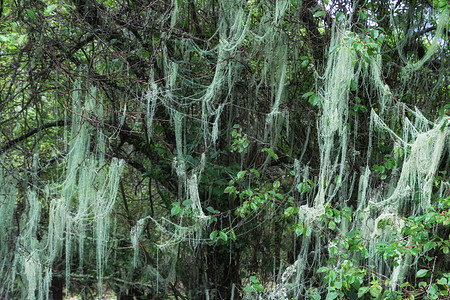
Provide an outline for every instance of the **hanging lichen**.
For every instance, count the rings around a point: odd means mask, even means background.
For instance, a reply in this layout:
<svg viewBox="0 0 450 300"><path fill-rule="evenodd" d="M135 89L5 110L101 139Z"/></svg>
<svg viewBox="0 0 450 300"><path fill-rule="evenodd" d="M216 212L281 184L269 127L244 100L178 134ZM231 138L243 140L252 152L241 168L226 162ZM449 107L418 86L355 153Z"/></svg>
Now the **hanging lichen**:
<svg viewBox="0 0 450 300"><path fill-rule="evenodd" d="M431 74L430 87L422 88L418 71L438 56L443 66L449 19L448 6L441 11L434 29L425 24L422 31L435 32L422 56L406 55L406 47L422 19L403 22L395 11L391 13L392 33L367 30L378 22L362 3L330 8L327 1L262 1L232 0L200 2L171 0L143 8L132 22L122 22L120 13L107 5L101 8L118 28L103 28L86 35L88 47L101 44L111 56L122 55L117 63L108 56L104 68L96 65L104 51L94 52L80 43L81 51L66 53L62 42L54 61L71 55L71 64L83 64L85 55L91 65L73 85L71 101L64 101L64 134L56 130L61 122L48 117L30 118L45 113L38 109L25 109L15 102L12 116L26 112L27 130L36 124L36 138L26 155L26 165L15 174L16 162L8 166L2 153L0 172L0 218L5 229L0 232L0 298L49 299L54 276L64 277L66 290L74 289L73 278L91 279L90 268L97 277L97 293L100 297L111 278L127 287L147 289L152 297L169 290L181 297L196 298L195 293L218 299L221 289L231 289L231 299L238 293L249 292L242 285L265 279L264 291L256 284L260 297L267 299L318 299L334 287L332 282L324 283L316 272L320 266L343 271L352 263L373 266L373 271L391 281L393 291L419 262L415 256L396 249L390 261L381 255L377 246L403 237L408 216L426 213L436 196L448 196L449 183L436 184L436 176L450 153L447 110L442 111L440 120L432 121L411 103L404 105L402 97L418 87L431 92L418 95L432 98L445 91L446 74L444 68ZM41 179L40 149L50 147L40 140L49 131L67 144L61 145L54 177ZM339 260L333 250L349 248L341 238L356 230L367 251L364 255L351 253ZM115 205L124 163L122 156L130 165L125 183L137 183L133 186L121 186L122 206ZM327 221L327 214L352 209L352 220L343 218L338 224ZM133 267L108 274L110 262L114 255L121 256L113 265L129 260ZM373 164L393 159L396 165L389 165L390 174L379 172L388 168ZM108 81L115 71L125 82ZM230 147L240 143L246 146L238 154ZM54 17L49 5L41 19ZM271 260L264 257L266 251L273 256L273 265L264 265ZM26 9L26 19L34 20L32 10ZM398 50L399 60L385 57ZM128 39L111 39L124 31ZM344 282L344 274L336 274L336 282ZM187 267L196 266L194 279ZM201 286L193 292L186 283ZM243 131L230 137L229 133L237 128ZM412 5L407 13L410 18L416 10ZM404 80L401 87L387 84ZM19 125L10 131L14 134L22 130ZM244 296L250 300L255 295L250 292ZM389 52L381 46L390 42ZM412 247L412 241L405 240L406 247ZM226 274L213 274L218 268ZM217 282L228 277L230 282Z"/></svg>
<svg viewBox="0 0 450 300"><path fill-rule="evenodd" d="M439 15L437 22L437 26L435 34L433 38L430 46L427 50L425 54L418 62L414 63L409 62L403 69L403 72L405 76L409 75L421 68L436 52L440 48L442 41L443 34L446 34L445 31L449 26L449 9L447 6Z"/></svg>

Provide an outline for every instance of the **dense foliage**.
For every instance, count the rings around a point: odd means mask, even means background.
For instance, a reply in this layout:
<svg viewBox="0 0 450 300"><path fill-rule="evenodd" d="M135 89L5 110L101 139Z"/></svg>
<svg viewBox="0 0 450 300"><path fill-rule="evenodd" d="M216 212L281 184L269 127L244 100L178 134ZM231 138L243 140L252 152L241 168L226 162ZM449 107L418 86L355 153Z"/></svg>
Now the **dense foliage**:
<svg viewBox="0 0 450 300"><path fill-rule="evenodd" d="M449 296L450 202L450 116L449 3L444 0L424 1L268 0L154 0L78 0L0 1L0 122L1 126L0 149L0 299L62 299L63 292L89 299L112 291L121 299L337 299L375 298L390 299L444 299Z"/></svg>

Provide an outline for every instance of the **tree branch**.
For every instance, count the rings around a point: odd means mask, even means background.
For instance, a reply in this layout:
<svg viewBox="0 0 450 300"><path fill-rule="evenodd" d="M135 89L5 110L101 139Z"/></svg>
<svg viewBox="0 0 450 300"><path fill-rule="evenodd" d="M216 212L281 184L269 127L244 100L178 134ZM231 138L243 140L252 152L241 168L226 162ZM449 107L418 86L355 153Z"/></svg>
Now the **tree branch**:
<svg viewBox="0 0 450 300"><path fill-rule="evenodd" d="M0 150L1 154L7 151L12 147L17 144L23 141L46 128L57 127L63 126L66 124L70 123L70 121L58 120L60 121L57 121L45 124L39 127L35 128L16 138L8 141Z"/></svg>

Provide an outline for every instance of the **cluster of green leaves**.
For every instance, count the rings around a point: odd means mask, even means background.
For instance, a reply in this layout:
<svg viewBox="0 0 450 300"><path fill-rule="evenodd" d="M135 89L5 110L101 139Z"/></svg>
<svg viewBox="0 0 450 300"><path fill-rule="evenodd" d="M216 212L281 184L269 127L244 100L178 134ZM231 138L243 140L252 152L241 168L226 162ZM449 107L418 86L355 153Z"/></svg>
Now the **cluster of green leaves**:
<svg viewBox="0 0 450 300"><path fill-rule="evenodd" d="M450 104L445 104L443 107L438 110L439 116L442 117L450 116Z"/></svg>
<svg viewBox="0 0 450 300"><path fill-rule="evenodd" d="M389 175L389 173L395 166L400 164L402 160L403 154L403 150L399 147L395 156L388 154L384 156L384 164L377 165L377 164L373 165L373 168L379 176L380 176L381 180L386 180Z"/></svg>
<svg viewBox="0 0 450 300"><path fill-rule="evenodd" d="M213 244L220 240L222 244L228 242L229 239L233 240L231 241L236 241L236 237L235 233L233 229L225 228L226 229L219 230L215 230L210 233L210 239Z"/></svg>
<svg viewBox="0 0 450 300"><path fill-rule="evenodd" d="M308 92L303 95L302 94L302 98L308 98L308 102L313 106L320 106L321 102L321 100L319 96L315 93L310 91L311 92Z"/></svg>
<svg viewBox="0 0 450 300"><path fill-rule="evenodd" d="M351 223L352 215L350 208L344 208L343 210L327 207L325 213L322 217L322 222L328 222L328 230L335 233L336 238L329 242L329 259L324 266L320 267L316 272L323 275L321 280L329 285L326 299L335 299L362 298L368 295L373 299L441 299L449 296L450 271L443 266L437 266L439 259L449 254L450 244L448 237L434 234L434 232L448 232L450 221L450 198L439 198L435 206L423 215L406 217L397 216L397 220L405 222L400 233L398 229L398 224L391 219L387 219L377 225L379 229L390 231L394 238L389 242L381 242L376 245L376 252L370 253L366 246L369 242L361 236L360 230L352 230L341 235L336 225L345 220ZM374 267L363 263L371 255L381 255L385 261L394 267L398 266L398 262L412 256L412 261L418 261L418 271L413 275L402 279L405 283L397 284L385 276L376 272ZM306 226L302 226L302 233L306 233Z"/></svg>
<svg viewBox="0 0 450 300"><path fill-rule="evenodd" d="M242 290L248 293L263 292L265 291L264 287L259 281L256 276L253 275L248 278L248 284Z"/></svg>
<svg viewBox="0 0 450 300"><path fill-rule="evenodd" d="M242 133L242 130L239 124L235 124L232 129L231 132L232 141L231 148L231 152L235 152L242 153L249 145L249 141L246 135Z"/></svg>
<svg viewBox="0 0 450 300"><path fill-rule="evenodd" d="M304 182L302 182L297 185L297 188L300 193L309 193L314 185L314 182L310 179L308 179Z"/></svg>
<svg viewBox="0 0 450 300"><path fill-rule="evenodd" d="M192 206L192 200L188 199L184 200L181 204L180 202L176 202L172 203L171 214L171 216L186 216L193 217L195 213L199 213L198 209L194 209Z"/></svg>
<svg viewBox="0 0 450 300"><path fill-rule="evenodd" d="M247 176L250 176L254 178L259 178L260 176L259 171L255 169L250 169L249 172L245 171L239 171L234 179L229 181L229 185L225 188L224 193L229 194L234 198L239 197L241 204L235 211L235 215L238 215L244 217L254 211L257 211L262 204L268 203L269 207L273 206L273 202L267 200L275 199L282 200L285 196L278 191L281 185L280 181L276 180L272 185L253 188L244 182Z"/></svg>
<svg viewBox="0 0 450 300"><path fill-rule="evenodd" d="M354 112L357 112L366 113L368 110L366 106L361 104L361 100L360 98L356 96L354 99L355 99L355 105L354 103L353 108Z"/></svg>
<svg viewBox="0 0 450 300"><path fill-rule="evenodd" d="M448 0L436 0L435 3L435 5L438 9L440 13L442 13L446 10L448 9L449 5L449 4Z"/></svg>

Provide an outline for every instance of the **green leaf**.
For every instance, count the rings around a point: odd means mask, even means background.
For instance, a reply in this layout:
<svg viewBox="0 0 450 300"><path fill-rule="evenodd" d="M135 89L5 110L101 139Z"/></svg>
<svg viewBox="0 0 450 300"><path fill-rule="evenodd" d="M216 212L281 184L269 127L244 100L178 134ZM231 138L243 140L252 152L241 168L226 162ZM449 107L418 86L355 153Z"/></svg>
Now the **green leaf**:
<svg viewBox="0 0 450 300"><path fill-rule="evenodd" d="M171 216L173 216L178 215L183 212L183 208L182 210L179 206L173 206L171 210Z"/></svg>
<svg viewBox="0 0 450 300"><path fill-rule="evenodd" d="M377 39L379 35L379 31L375 29L372 29L371 32L374 39Z"/></svg>
<svg viewBox="0 0 450 300"><path fill-rule="evenodd" d="M253 201L258 204L260 204L264 202L264 200L260 199L262 198L257 195L256 194L253 198Z"/></svg>
<svg viewBox="0 0 450 300"><path fill-rule="evenodd" d="M57 8L57 5L56 4L52 4L48 6L47 7L44 13L45 16L49 16L51 13L52 12Z"/></svg>
<svg viewBox="0 0 450 300"><path fill-rule="evenodd" d="M306 68L309 64L309 60L304 60L303 62L302 60L301 67Z"/></svg>
<svg viewBox="0 0 450 300"><path fill-rule="evenodd" d="M184 207L190 206L193 202L191 201L193 200L188 199L186 200L184 200L182 204Z"/></svg>
<svg viewBox="0 0 450 300"><path fill-rule="evenodd" d="M253 287L250 286L246 286L242 289L246 292L254 292L255 291Z"/></svg>
<svg viewBox="0 0 450 300"><path fill-rule="evenodd" d="M362 19L366 19L367 18L367 14L363 11L361 10L357 13L359 13L359 17Z"/></svg>
<svg viewBox="0 0 450 300"><path fill-rule="evenodd" d="M374 165L373 168L374 170L379 172L381 173L385 173L385 167L381 165Z"/></svg>
<svg viewBox="0 0 450 300"><path fill-rule="evenodd" d="M317 271L317 273L320 273L329 271L329 268L324 266L322 267L320 267Z"/></svg>
<svg viewBox="0 0 450 300"><path fill-rule="evenodd" d="M295 233L298 235L296 236L306 235L307 230L307 226L296 225L298 226L295 229ZM319 271L321 269L320 267Z"/></svg>
<svg viewBox="0 0 450 300"><path fill-rule="evenodd" d="M356 91L357 87L357 82L352 79L350 83L350 87L352 91Z"/></svg>
<svg viewBox="0 0 450 300"><path fill-rule="evenodd" d="M336 14L336 18L337 22L343 22L345 20L345 16L343 12L339 12Z"/></svg>
<svg viewBox="0 0 450 300"><path fill-rule="evenodd" d="M285 209L284 214L286 217L287 217L293 214L294 210L294 207L289 207Z"/></svg>
<svg viewBox="0 0 450 300"><path fill-rule="evenodd" d="M171 209L171 216L173 216L177 215L179 207L177 207L173 206Z"/></svg>
<svg viewBox="0 0 450 300"><path fill-rule="evenodd" d="M448 6L448 2L445 2L448 0L443 0L445 1L440 1L439 6L439 13L443 13L447 10Z"/></svg>
<svg viewBox="0 0 450 300"><path fill-rule="evenodd" d="M425 269L421 269L416 273L416 277L420 277L418 278L426 276L428 272L429 271Z"/></svg>
<svg viewBox="0 0 450 300"><path fill-rule="evenodd" d="M363 47L361 43L359 42L354 42L352 45L353 49L358 52L361 51L361 50Z"/></svg>
<svg viewBox="0 0 450 300"><path fill-rule="evenodd" d="M336 45L330 48L329 50L329 54L331 54L337 51L337 50L340 46L340 44Z"/></svg>
<svg viewBox="0 0 450 300"><path fill-rule="evenodd" d="M387 170L391 170L395 165L395 160L391 159L387 161L386 160L385 166Z"/></svg>
<svg viewBox="0 0 450 300"><path fill-rule="evenodd" d="M320 98L316 95L312 95L309 99L308 101L311 105L316 106L319 104Z"/></svg>
<svg viewBox="0 0 450 300"><path fill-rule="evenodd" d="M368 250L367 251L367 247L366 249L365 247L361 249L361 253L362 257L367 258L369 258L370 254Z"/></svg>
<svg viewBox="0 0 450 300"><path fill-rule="evenodd" d="M325 15L326 14L325 11L318 11L312 16L317 17L321 17Z"/></svg>
<svg viewBox="0 0 450 300"><path fill-rule="evenodd" d="M253 168L249 170L251 171L250 172L254 174L255 176L255 177L259 178L260 176L260 175L259 171Z"/></svg>
<svg viewBox="0 0 450 300"><path fill-rule="evenodd" d="M232 193L236 192L236 188L233 186L229 186L225 188L224 193Z"/></svg>
<svg viewBox="0 0 450 300"><path fill-rule="evenodd" d="M209 238L210 236L211 241L215 242L214 241L216 240L218 233L218 231L216 230L212 232L211 231Z"/></svg>
<svg viewBox="0 0 450 300"><path fill-rule="evenodd" d="M268 148L264 148L263 147L262 152L267 152L274 160L278 160L278 156L272 149Z"/></svg>
<svg viewBox="0 0 450 300"><path fill-rule="evenodd" d="M445 119L445 120L441 126L440 129L442 132L444 131L447 125L448 121L448 119Z"/></svg>
<svg viewBox="0 0 450 300"><path fill-rule="evenodd" d="M338 292L332 291L334 292L328 292L327 297L326 295L326 300L331 300L335 299L339 296Z"/></svg>
<svg viewBox="0 0 450 300"><path fill-rule="evenodd" d="M439 289L437 285L435 284L431 284L430 288L428 289L428 293L431 295L435 295ZM438 298L433 298L436 299Z"/></svg>
<svg viewBox="0 0 450 300"><path fill-rule="evenodd" d="M26 9L27 14L33 21L36 17L36 16L33 10L29 9Z"/></svg>
<svg viewBox="0 0 450 300"><path fill-rule="evenodd" d="M249 277L249 281L253 283L258 283L259 282L256 277L256 276L253 275Z"/></svg>
<svg viewBox="0 0 450 300"><path fill-rule="evenodd" d="M253 284L252 287L261 292L264 292L264 288L261 284L257 283L258 284Z"/></svg>
<svg viewBox="0 0 450 300"><path fill-rule="evenodd" d="M236 241L236 236L234 230L231 230L230 234L230 238L234 241Z"/></svg>
<svg viewBox="0 0 450 300"><path fill-rule="evenodd" d="M360 289L359 287L358 294L358 298L360 298L369 291L370 287L361 287Z"/></svg>
<svg viewBox="0 0 450 300"><path fill-rule="evenodd" d="M280 186L281 185L279 180L277 180L273 183L273 187L275 190L279 188Z"/></svg>
<svg viewBox="0 0 450 300"><path fill-rule="evenodd" d="M369 292L370 290L370 293L373 297L378 298L380 296L382 289L383 288L379 285L373 285L372 287L371 285Z"/></svg>
<svg viewBox="0 0 450 300"><path fill-rule="evenodd" d="M310 95L314 95L314 92L309 92L305 93L303 96L302 94L302 98L306 98L312 96Z"/></svg>
<svg viewBox="0 0 450 300"><path fill-rule="evenodd" d="M297 188L300 193L309 193L311 191L311 187L308 183L304 182L297 184Z"/></svg>
<svg viewBox="0 0 450 300"><path fill-rule="evenodd" d="M250 197L254 194L253 190L249 189L246 190L241 193L242 194L246 195Z"/></svg>
<svg viewBox="0 0 450 300"><path fill-rule="evenodd" d="M246 172L247 171L239 171L237 174L236 179L239 180L241 179L245 176Z"/></svg>
<svg viewBox="0 0 450 300"><path fill-rule="evenodd" d="M448 283L448 282L447 278L441 278L436 282L439 284L443 285L447 285Z"/></svg>
<svg viewBox="0 0 450 300"><path fill-rule="evenodd" d="M431 241L427 242L424 246L424 252L426 252L432 249L436 246L436 243L434 241Z"/></svg>
<svg viewBox="0 0 450 300"><path fill-rule="evenodd" d="M242 206L242 210L243 212L247 212L247 208L249 207L249 202L247 201L245 201Z"/></svg>
<svg viewBox="0 0 450 300"><path fill-rule="evenodd" d="M364 55L363 57L362 55L363 60L368 64L370 64L370 58L369 57Z"/></svg>
<svg viewBox="0 0 450 300"><path fill-rule="evenodd" d="M417 256L419 252L419 247L412 247L414 248L409 248L409 253L414 256Z"/></svg>
<svg viewBox="0 0 450 300"><path fill-rule="evenodd" d="M331 208L327 208L325 212L325 213L328 218L332 218L334 214L333 210Z"/></svg>
<svg viewBox="0 0 450 300"><path fill-rule="evenodd" d="M220 230L219 235L222 240L226 242L228 239L228 238L227 234L222 231L221 232Z"/></svg>
<svg viewBox="0 0 450 300"><path fill-rule="evenodd" d="M328 228L331 230L335 230L336 228L336 223L334 221L330 221L328 225Z"/></svg>

